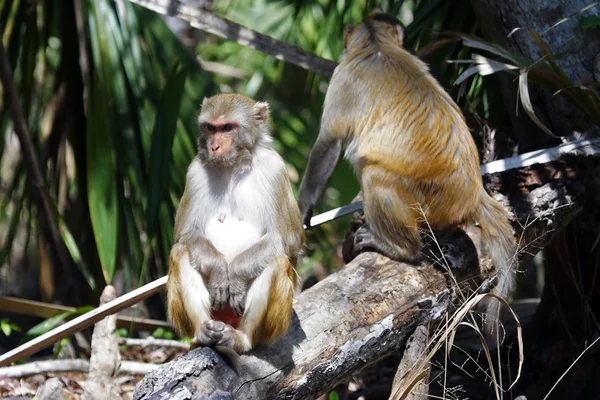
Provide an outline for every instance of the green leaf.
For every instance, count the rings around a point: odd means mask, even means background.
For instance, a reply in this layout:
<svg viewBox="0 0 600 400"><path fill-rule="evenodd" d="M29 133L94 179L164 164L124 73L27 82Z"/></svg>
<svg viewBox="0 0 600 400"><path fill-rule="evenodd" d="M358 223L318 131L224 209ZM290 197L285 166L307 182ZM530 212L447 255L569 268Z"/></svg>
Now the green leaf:
<svg viewBox="0 0 600 400"><path fill-rule="evenodd" d="M172 150L179 112L186 76L186 71L180 63L176 63L170 71L158 108L155 121L148 167L148 188L147 227L149 239L154 236L161 204L167 196L169 173L172 157Z"/></svg>
<svg viewBox="0 0 600 400"><path fill-rule="evenodd" d="M0 328L4 334L6 336L10 336L12 330L9 322L3 319L4 320L0 321Z"/></svg>
<svg viewBox="0 0 600 400"><path fill-rule="evenodd" d="M69 339L67 338L63 338L63 339L59 341L58 345L55 348L52 357L53 360L57 359L62 349L63 348L69 344Z"/></svg>
<svg viewBox="0 0 600 400"><path fill-rule="evenodd" d="M71 317L81 315L90 311L95 308L91 306L85 306L77 309L73 311L68 311L50 318L38 324L31 328L24 334L19 343L21 344L46 333L53 329L57 326L63 321Z"/></svg>
<svg viewBox="0 0 600 400"><path fill-rule="evenodd" d="M579 20L579 24L582 29L587 30L595 29L599 27L600 27L600 16L596 15L589 15L584 17Z"/></svg>
<svg viewBox="0 0 600 400"><path fill-rule="evenodd" d="M329 393L328 400L339 400L339 397L336 391L333 391Z"/></svg>
<svg viewBox="0 0 600 400"><path fill-rule="evenodd" d="M82 258L80 250L67 225L61 217L57 217L59 230L64 243L66 246L73 260L84 277L84 278L92 290L96 291L96 282L92 272Z"/></svg>
<svg viewBox="0 0 600 400"><path fill-rule="evenodd" d="M115 175L115 167L113 159L113 152L104 95L96 77L94 77L88 97L87 134L86 147L88 203L94 235L102 268L106 282L110 283L115 272L118 226L118 216Z"/></svg>
<svg viewBox="0 0 600 400"><path fill-rule="evenodd" d="M162 335L163 337L165 331L164 328L160 327L158 328L156 328L152 335L155 338L162 338Z"/></svg>

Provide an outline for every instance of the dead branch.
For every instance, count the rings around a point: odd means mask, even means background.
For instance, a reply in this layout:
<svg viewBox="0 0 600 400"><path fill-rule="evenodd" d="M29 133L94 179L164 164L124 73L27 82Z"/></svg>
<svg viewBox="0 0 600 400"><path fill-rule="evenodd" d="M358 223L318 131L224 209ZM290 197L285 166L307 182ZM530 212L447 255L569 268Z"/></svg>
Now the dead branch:
<svg viewBox="0 0 600 400"><path fill-rule="evenodd" d="M0 297L0 311L34 316L46 319L68 312L76 311L75 307L66 306L58 304L49 303L7 296ZM148 330L152 331L157 328L161 328L172 329L172 327L167 321L151 319L119 314L117 317L117 328L130 328L134 325L136 330Z"/></svg>
<svg viewBox="0 0 600 400"><path fill-rule="evenodd" d="M373 253L362 253L343 268L299 295L294 302L294 319L287 336L270 346L260 348L236 360L236 372L211 348L194 349L146 376L138 385L134 394L134 399L159 399L162 393L183 398L207 396L220 390L240 399L304 399L317 397L369 364L402 348L417 326L425 325L452 311L458 292L477 288L482 281L492 276L493 271L484 253L477 226L439 240L454 257L453 280L445 269L429 262L417 267L392 261ZM565 155L558 161L505 172L486 177L487 184L494 192L501 191L496 197L511 207L513 224L523 257L533 254L550 239L553 232L568 223L579 211L586 192L586 184L600 172L600 157Z"/></svg>
<svg viewBox="0 0 600 400"><path fill-rule="evenodd" d="M49 360L39 361L18 365L0 368L0 377L13 378L22 378L33 375L42 374L68 372L88 372L90 367L90 361L82 359L62 359L60 360ZM122 361L119 370L119 374L124 375L145 375L159 367L158 364L147 363L134 361Z"/></svg>
<svg viewBox="0 0 600 400"><path fill-rule="evenodd" d="M330 78L337 63L333 61L324 59L301 49L244 27L238 24L218 16L203 8L191 7L177 0L127 0L163 15L174 16L190 23L190 26L225 39L233 40L243 46L255 49L278 59Z"/></svg>
<svg viewBox="0 0 600 400"><path fill-rule="evenodd" d="M116 399L120 399L120 388L115 384L114 379L120 369L121 358L117 341L116 330L116 315L110 315L95 324L92 336L90 361L88 378L82 385L84 389L82 399L87 400ZM116 293L113 286L107 285L104 289L101 296L100 303L102 305L116 298Z"/></svg>
<svg viewBox="0 0 600 400"><path fill-rule="evenodd" d="M404 353L393 382L392 393L397 392L393 389L398 388L398 393L402 393L401 389L408 385L407 379L413 371L422 362L426 355L428 338L428 329L424 326L418 326L408 341ZM428 388L429 373L431 373L427 367L422 373L420 380L412 389L409 395L405 400L427 400L429 391Z"/></svg>
<svg viewBox="0 0 600 400"><path fill-rule="evenodd" d="M121 345L132 346L149 347L153 346L158 347L168 347L181 349L188 350L190 346L186 343L179 341L175 340L157 339L153 337L149 337L145 339L127 338L121 338L117 341Z"/></svg>

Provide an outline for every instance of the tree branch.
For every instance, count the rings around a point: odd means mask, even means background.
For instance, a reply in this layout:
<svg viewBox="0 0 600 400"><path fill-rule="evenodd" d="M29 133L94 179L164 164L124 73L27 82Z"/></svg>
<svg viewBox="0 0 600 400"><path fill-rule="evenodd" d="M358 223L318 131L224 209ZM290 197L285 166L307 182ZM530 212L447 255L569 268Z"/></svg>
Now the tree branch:
<svg viewBox="0 0 600 400"><path fill-rule="evenodd" d="M238 24L218 16L203 8L191 7L177 0L127 0L163 15L174 16L190 23L192 27L238 43L243 46L255 49L278 59L330 78L337 64L336 62L322 58L301 49L244 27Z"/></svg>
<svg viewBox="0 0 600 400"><path fill-rule="evenodd" d="M81 359L64 359L62 360L53 360L37 361L25 364L18 365L0 368L0 377L13 378L23 378L29 376L40 374L67 372L89 372L90 361ZM122 361L119 370L119 374L130 375L145 375L159 367L160 365L148 363L132 361Z"/></svg>

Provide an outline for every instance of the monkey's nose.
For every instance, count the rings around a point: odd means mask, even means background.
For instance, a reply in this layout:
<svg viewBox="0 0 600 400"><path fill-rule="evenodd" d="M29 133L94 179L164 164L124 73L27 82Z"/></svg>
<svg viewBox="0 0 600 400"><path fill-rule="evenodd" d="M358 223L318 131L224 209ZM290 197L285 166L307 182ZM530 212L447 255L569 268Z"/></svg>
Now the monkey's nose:
<svg viewBox="0 0 600 400"><path fill-rule="evenodd" d="M220 146L218 145L216 146L211 146L211 150L214 152L215 152L220 149Z"/></svg>

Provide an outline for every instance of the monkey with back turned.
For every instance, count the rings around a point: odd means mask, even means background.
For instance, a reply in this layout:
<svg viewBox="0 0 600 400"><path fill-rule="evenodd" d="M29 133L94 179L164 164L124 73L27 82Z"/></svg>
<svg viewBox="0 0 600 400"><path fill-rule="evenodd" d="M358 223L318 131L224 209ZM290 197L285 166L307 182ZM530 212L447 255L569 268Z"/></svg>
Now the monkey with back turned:
<svg viewBox="0 0 600 400"><path fill-rule="evenodd" d="M309 226L313 208L319 199L336 165L345 140L345 157L353 166L361 186L366 223L356 232L354 240L355 251L371 248L392 259L413 262L421 261L423 244L420 234L424 218L434 231L444 231L462 224L479 222L485 243L497 271L496 295L506 297L513 284L513 272L515 268L516 247L506 212L500 204L487 194L482 183L477 148L459 108L429 72L426 65L403 48L403 31L399 20L385 14L375 13L356 26L347 26L344 35L344 50L330 82L325 99L319 135L311 151L306 171L300 186L299 201L304 223ZM499 302L491 301L488 306L489 321L495 319L499 310Z"/></svg>
<svg viewBox="0 0 600 400"><path fill-rule="evenodd" d="M273 148L269 130L269 111L267 103L259 102L238 94L222 94L204 100L199 118L198 154L188 169L185 189L176 214L174 237L175 243L171 250L167 288L169 318L180 333L193 337L192 346L227 346L239 353L247 352L258 344L272 342L287 332L292 314L292 297L297 284L296 264L304 244L305 236L299 209L282 159Z"/></svg>

